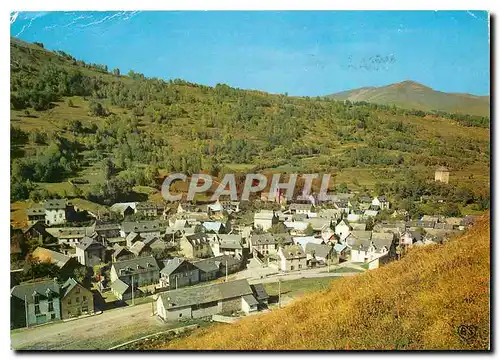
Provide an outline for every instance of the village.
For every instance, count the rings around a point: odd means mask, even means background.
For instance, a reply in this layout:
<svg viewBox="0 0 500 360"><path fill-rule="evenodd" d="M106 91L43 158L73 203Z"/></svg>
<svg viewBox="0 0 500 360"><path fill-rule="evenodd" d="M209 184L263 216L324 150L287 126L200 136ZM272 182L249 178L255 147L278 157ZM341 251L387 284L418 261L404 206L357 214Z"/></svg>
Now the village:
<svg viewBox="0 0 500 360"><path fill-rule="evenodd" d="M283 306L280 292L277 298L268 294L264 285L294 279L352 276L397 260L413 247L440 243L463 231L475 221L473 215L462 218L426 215L419 219L409 219L404 211L392 209L390 200L385 196L372 196L348 193L337 193L327 202L288 202L281 195L274 199L262 197L245 202L222 200L204 204L193 202L162 203L142 202L115 203L109 209L115 220L101 219L96 214L86 213L82 221L82 211L65 199L50 199L28 209L26 213L28 228L21 233L24 238L39 244L30 256L39 263L56 265L59 275L53 279L35 278L22 282L16 281L16 275L24 269L11 269L11 328L29 328L53 322L89 317L115 308L152 302L152 314L161 321L168 323L202 318L234 320L240 317ZM448 181L448 175L437 169L435 181ZM386 213L386 220L380 220L379 213Z"/></svg>

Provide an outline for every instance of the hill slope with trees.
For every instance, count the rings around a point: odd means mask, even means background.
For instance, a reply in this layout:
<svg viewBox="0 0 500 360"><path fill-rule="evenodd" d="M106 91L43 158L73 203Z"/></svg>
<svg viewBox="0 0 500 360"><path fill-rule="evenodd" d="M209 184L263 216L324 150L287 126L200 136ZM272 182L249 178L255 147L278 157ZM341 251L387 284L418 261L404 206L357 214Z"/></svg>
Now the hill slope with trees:
<svg viewBox="0 0 500 360"><path fill-rule="evenodd" d="M108 69L106 65L85 63L62 51L48 51L39 43L30 44L11 38L11 202L36 201L51 196L85 199L91 203L108 205L116 201L143 200L152 196L160 197L158 190L162 175L172 171L190 174L204 171L220 176L228 172L332 173L335 187L363 192L371 189L389 195L402 194L396 200L401 203L424 195L447 196L458 199L455 205L468 211L480 211L489 206L489 118L436 114L366 103L349 103L322 98L296 97L237 89L221 83L211 87L174 79L145 78L142 74L130 70L125 76L119 69ZM447 165L452 171L449 185L432 184L434 170L441 165ZM447 210L436 207L435 212Z"/></svg>

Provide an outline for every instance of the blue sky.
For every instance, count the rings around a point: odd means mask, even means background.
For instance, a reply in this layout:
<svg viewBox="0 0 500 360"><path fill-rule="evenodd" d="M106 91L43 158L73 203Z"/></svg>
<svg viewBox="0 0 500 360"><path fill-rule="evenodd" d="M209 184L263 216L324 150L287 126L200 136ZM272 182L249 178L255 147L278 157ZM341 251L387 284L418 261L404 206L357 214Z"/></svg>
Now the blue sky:
<svg viewBox="0 0 500 360"><path fill-rule="evenodd" d="M200 11L168 12L129 11L125 12L21 12L11 15L11 35L27 41L43 42L46 48L53 50L63 50L78 58L89 62L105 64L110 68L118 67L124 73L131 69L149 76L167 79L177 78L212 86L220 82L235 87L306 96L324 95L363 86L379 86L406 80L414 80L441 91L452 92L465 92L480 95L489 95L490 79L488 13L479 11L384 11L374 12L352 11L282 11L264 12L252 11L230 12Z"/></svg>

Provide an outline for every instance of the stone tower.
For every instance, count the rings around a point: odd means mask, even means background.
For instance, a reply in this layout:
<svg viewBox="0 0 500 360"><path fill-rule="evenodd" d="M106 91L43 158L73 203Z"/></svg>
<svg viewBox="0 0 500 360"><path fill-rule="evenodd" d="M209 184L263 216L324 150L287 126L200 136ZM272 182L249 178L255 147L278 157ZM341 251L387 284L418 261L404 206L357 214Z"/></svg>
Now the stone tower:
<svg viewBox="0 0 500 360"><path fill-rule="evenodd" d="M435 172L435 179L436 183L438 181L448 184L449 182L449 177L450 173L447 167L441 166Z"/></svg>

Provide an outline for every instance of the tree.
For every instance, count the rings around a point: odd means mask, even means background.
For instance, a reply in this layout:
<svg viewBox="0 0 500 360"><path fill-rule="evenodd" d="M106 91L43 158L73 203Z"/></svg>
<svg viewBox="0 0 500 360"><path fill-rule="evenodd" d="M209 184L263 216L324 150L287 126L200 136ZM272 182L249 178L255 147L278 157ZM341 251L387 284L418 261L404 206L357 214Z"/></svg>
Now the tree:
<svg viewBox="0 0 500 360"><path fill-rule="evenodd" d="M280 234L288 232L284 224L280 222L278 223L273 225L268 231L269 233L274 234Z"/></svg>
<svg viewBox="0 0 500 360"><path fill-rule="evenodd" d="M101 172L105 180L110 180L115 171L115 168L113 162L108 157L101 162Z"/></svg>
<svg viewBox="0 0 500 360"><path fill-rule="evenodd" d="M306 236L312 236L314 234L314 230L311 224L309 223L306 228L304 233L305 233Z"/></svg>
<svg viewBox="0 0 500 360"><path fill-rule="evenodd" d="M89 111L90 115L102 117L104 117L108 115L108 112L100 102L93 100L92 99L89 103Z"/></svg>
<svg viewBox="0 0 500 360"><path fill-rule="evenodd" d="M118 76L120 76L120 70L119 68L115 68L113 71L113 75Z"/></svg>
<svg viewBox="0 0 500 360"><path fill-rule="evenodd" d="M72 99L67 99L67 103L68 107L74 108L72 107L74 107L74 103L73 103Z"/></svg>

